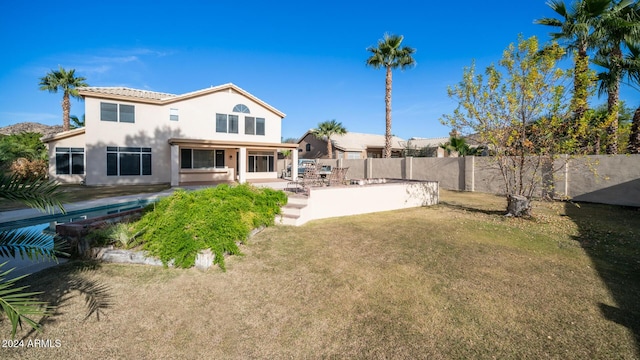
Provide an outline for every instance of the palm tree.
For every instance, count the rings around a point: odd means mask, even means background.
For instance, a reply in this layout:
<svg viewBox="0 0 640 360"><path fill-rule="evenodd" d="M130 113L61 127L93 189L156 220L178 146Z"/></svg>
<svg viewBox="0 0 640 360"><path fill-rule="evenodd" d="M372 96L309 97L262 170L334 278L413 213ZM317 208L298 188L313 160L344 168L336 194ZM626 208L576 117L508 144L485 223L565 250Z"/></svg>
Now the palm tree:
<svg viewBox="0 0 640 360"><path fill-rule="evenodd" d="M346 129L341 122L337 122L335 119L330 121L325 121L318 124L318 128L311 131L311 132L316 138L321 139L326 138L327 144L327 153L329 158L332 159L333 158L331 137L334 135L343 135L347 133Z"/></svg>
<svg viewBox="0 0 640 360"><path fill-rule="evenodd" d="M599 87L598 95L607 94L607 117L605 122L607 135L606 154L618 154L617 134L618 130L619 98L620 84L624 74L628 69L623 52L623 46L628 48L627 44L635 44L640 38L640 7L631 0L623 0L618 3L614 3L602 16L596 24L596 34L598 34L598 51L593 62L606 70L598 73Z"/></svg>
<svg viewBox="0 0 640 360"><path fill-rule="evenodd" d="M68 131L70 128L70 110L71 106L70 101L70 97L81 99L76 88L89 86L85 81L87 78L75 76L75 68L68 71L60 66L58 70L53 70L40 79L40 90L45 90L53 93L57 93L59 89L63 91L62 109L63 111L63 131Z"/></svg>
<svg viewBox="0 0 640 360"><path fill-rule="evenodd" d="M440 145L441 148L447 151L448 154L451 154L453 152L457 152L459 156L475 155L475 149L472 149L466 142L464 138L459 137L451 136L449 140L445 143Z"/></svg>
<svg viewBox="0 0 640 360"><path fill-rule="evenodd" d="M626 75L627 75L631 86L636 85L640 85L640 48L632 45L628 47L630 51L625 60L625 63L628 68ZM627 149L630 154L640 154L640 106L638 106L633 115L629 138ZM636 86L636 90L639 90Z"/></svg>
<svg viewBox="0 0 640 360"><path fill-rule="evenodd" d="M415 66L416 63L412 56L417 51L413 48L409 47L400 47L403 40L403 35L396 35L384 34L384 38L378 41L377 47L372 46L366 49L372 54L366 61L366 65L373 67L375 69L386 68L385 94L386 124L384 157L387 158L391 157L391 143L392 137L391 128L392 124L391 111L392 73L392 69L399 68L403 70Z"/></svg>
<svg viewBox="0 0 640 360"><path fill-rule="evenodd" d="M50 309L47 304L33 297L40 293L34 292L29 293L24 291L28 286L16 287L16 283L27 275L20 276L16 278L7 279L13 269L9 270L0 272L0 313L5 313L12 325L12 337L15 337L18 326L24 322L34 329L39 330L41 326L29 316L44 316L50 314ZM63 193L55 182L42 179L30 180L23 180L14 175L9 177L0 173L0 199L15 200L21 201L31 207L45 211L49 211L56 207L65 212L61 202ZM48 238L40 234L25 233L18 231L2 231L0 235L0 256L13 258L17 257L35 259L40 257L49 258L54 258L58 252L56 248L51 249ZM0 268L7 263L0 263Z"/></svg>
<svg viewBox="0 0 640 360"><path fill-rule="evenodd" d="M575 51L574 68L574 87L571 105L574 115L574 131L579 132L586 131L584 124L585 115L588 109L588 103L589 91L592 81L589 70L589 49L593 47L593 28L597 18L605 12L610 5L611 0L580 0L568 9L563 0L550 0L547 5L563 19L549 18L537 19L534 23L558 28L558 32L549 33L552 39L566 42L567 55Z"/></svg>
<svg viewBox="0 0 640 360"><path fill-rule="evenodd" d="M75 129L85 127L86 120L86 116L83 114L81 121L76 115L71 115L70 118L70 123L71 121L70 127L71 129Z"/></svg>

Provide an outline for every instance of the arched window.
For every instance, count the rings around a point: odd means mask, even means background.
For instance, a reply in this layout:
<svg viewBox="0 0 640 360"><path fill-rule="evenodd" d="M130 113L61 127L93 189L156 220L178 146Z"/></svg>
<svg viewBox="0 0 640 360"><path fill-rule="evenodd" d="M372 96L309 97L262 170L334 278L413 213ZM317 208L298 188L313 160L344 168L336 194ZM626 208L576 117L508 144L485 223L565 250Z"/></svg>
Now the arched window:
<svg viewBox="0 0 640 360"><path fill-rule="evenodd" d="M234 112L245 113L250 113L249 109L246 105L242 104L237 104L233 109L232 111Z"/></svg>

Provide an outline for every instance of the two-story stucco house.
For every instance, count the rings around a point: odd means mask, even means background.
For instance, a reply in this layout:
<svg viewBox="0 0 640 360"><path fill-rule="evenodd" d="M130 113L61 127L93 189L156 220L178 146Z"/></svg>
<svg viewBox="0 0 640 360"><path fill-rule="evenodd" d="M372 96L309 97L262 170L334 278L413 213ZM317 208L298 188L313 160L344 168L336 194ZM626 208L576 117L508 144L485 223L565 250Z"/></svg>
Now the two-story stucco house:
<svg viewBox="0 0 640 360"><path fill-rule="evenodd" d="M179 95L118 87L90 87L78 89L85 102L85 127L57 134L43 139L48 144L50 163L50 178L65 183L84 183L88 185L142 184L170 183L173 187L182 184L236 180L242 183L250 179L277 178L277 149L291 149L297 166L297 144L281 144L281 124L285 114L235 85L230 83Z"/></svg>

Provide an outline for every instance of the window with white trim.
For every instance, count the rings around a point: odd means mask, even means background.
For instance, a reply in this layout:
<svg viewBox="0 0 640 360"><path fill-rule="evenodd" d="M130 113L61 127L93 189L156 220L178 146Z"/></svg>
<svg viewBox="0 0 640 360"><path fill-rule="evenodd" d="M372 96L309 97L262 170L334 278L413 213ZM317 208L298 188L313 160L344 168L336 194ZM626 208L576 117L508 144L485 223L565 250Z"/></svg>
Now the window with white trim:
<svg viewBox="0 0 640 360"><path fill-rule="evenodd" d="M122 104L101 102L100 105L100 121L116 122L135 123L135 106Z"/></svg>
<svg viewBox="0 0 640 360"><path fill-rule="evenodd" d="M258 118L246 116L245 119L245 135L265 135L265 118Z"/></svg>
<svg viewBox="0 0 640 360"><path fill-rule="evenodd" d="M56 167L56 174L59 175L80 174L84 174L85 172L84 156L85 150L84 148L55 147L56 155L55 154Z"/></svg>
<svg viewBox="0 0 640 360"><path fill-rule="evenodd" d="M232 111L234 112L245 113L250 113L250 111L248 107L246 105L242 104L239 104L235 105Z"/></svg>
<svg viewBox="0 0 640 360"><path fill-rule="evenodd" d="M152 159L151 148L141 147L123 147L107 146L107 176L127 176L152 175Z"/></svg>
<svg viewBox="0 0 640 360"><path fill-rule="evenodd" d="M179 121L179 110L175 108L170 108L170 113L169 117L170 121Z"/></svg>
<svg viewBox="0 0 640 360"><path fill-rule="evenodd" d="M248 154L248 172L274 172L274 152L253 152L249 151Z"/></svg>
<svg viewBox="0 0 640 360"><path fill-rule="evenodd" d="M221 114L217 113L216 116L216 132L219 133L227 133L227 114Z"/></svg>
<svg viewBox="0 0 640 360"><path fill-rule="evenodd" d="M225 168L225 151L220 149L199 149L181 148L181 163L180 165L181 169L197 169L220 168Z"/></svg>

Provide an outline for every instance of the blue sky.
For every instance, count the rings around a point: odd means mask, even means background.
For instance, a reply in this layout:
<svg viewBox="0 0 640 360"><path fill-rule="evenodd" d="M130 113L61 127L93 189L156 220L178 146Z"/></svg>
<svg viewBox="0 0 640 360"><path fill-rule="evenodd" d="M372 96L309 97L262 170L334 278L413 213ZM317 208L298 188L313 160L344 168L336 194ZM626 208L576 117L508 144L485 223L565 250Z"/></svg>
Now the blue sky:
<svg viewBox="0 0 640 360"><path fill-rule="evenodd" d="M38 90L39 78L60 65L85 77L91 86L121 86L178 94L231 82L241 87L285 113L282 136L297 138L321 121L336 119L352 132L384 133L384 71L366 67L367 47L376 44L385 32L405 35L404 44L417 49L415 68L393 73L393 134L402 137L446 137L450 130L439 123L442 114L453 112L456 104L446 96L447 86L461 81L463 68L474 60L480 69L500 59L503 50L521 34L526 37L537 35L542 42L548 41L549 28L533 24L533 19L555 16L544 0L501 0L436 2L411 0L398 2L374 1L216 1L158 1L56 2L35 0L7 2L0 13L0 30L4 55L0 61L0 127L26 121L61 125L61 95ZM636 90L624 89L621 97L635 109L640 98ZM81 116L84 112L84 103L72 100L71 114Z"/></svg>

